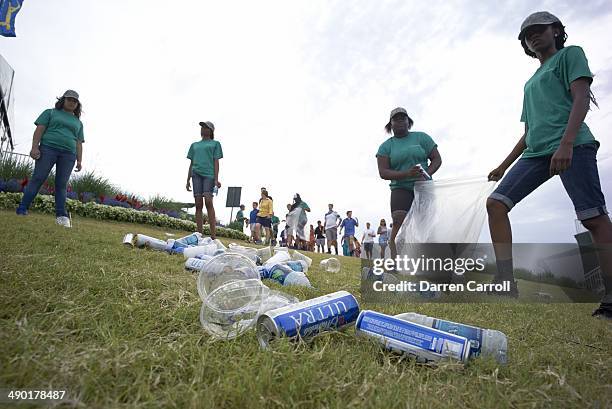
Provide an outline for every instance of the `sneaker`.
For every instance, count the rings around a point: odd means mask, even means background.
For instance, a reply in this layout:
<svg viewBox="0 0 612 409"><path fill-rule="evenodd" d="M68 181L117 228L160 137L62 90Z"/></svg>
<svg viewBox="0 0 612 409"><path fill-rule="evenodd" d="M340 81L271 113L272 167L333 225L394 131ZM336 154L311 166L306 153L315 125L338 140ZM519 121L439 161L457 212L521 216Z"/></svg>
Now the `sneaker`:
<svg viewBox="0 0 612 409"><path fill-rule="evenodd" d="M612 303L601 303L599 307L592 313L592 316L602 319L612 320Z"/></svg>
<svg viewBox="0 0 612 409"><path fill-rule="evenodd" d="M65 216L61 216L56 218L56 223L61 226L69 228L71 227L71 223L69 218Z"/></svg>

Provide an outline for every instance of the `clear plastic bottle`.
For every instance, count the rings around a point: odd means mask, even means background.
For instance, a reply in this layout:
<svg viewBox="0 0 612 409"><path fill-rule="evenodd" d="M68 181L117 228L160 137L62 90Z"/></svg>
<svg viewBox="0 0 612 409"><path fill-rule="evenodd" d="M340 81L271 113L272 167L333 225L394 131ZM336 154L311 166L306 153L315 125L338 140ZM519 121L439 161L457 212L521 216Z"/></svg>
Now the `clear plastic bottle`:
<svg viewBox="0 0 612 409"><path fill-rule="evenodd" d="M301 253L297 251L294 251L292 257L293 260L301 260L305 261L308 265L310 267L312 263L312 259Z"/></svg>
<svg viewBox="0 0 612 409"><path fill-rule="evenodd" d="M210 256L203 255L198 258L188 258L185 263L185 268L186 270L195 271L201 271L204 266L212 257Z"/></svg>
<svg viewBox="0 0 612 409"><path fill-rule="evenodd" d="M507 351L508 347L507 338L505 334L497 330L485 329L464 324L439 319L416 313L412 312L395 315L394 317L407 321L419 324L468 338L471 344L471 356L476 356L481 355L494 357L499 364L507 364Z"/></svg>
<svg viewBox="0 0 612 409"><path fill-rule="evenodd" d="M213 243L203 245L185 248L183 251L183 254L186 259L203 255L214 256L217 250L217 246Z"/></svg>
<svg viewBox="0 0 612 409"><path fill-rule="evenodd" d="M269 269L273 267L274 265L283 263L287 261L291 260L291 258L288 252L283 251L279 251L270 258L264 263L264 266Z"/></svg>
<svg viewBox="0 0 612 409"><path fill-rule="evenodd" d="M336 258L331 258L325 259L320 262L320 265L323 270L330 273L336 273L340 271L340 267L341 267L340 261Z"/></svg>
<svg viewBox="0 0 612 409"><path fill-rule="evenodd" d="M182 237L176 240L178 242L185 245L186 246L195 246L199 244L199 242L202 238L202 234L198 232L195 232L187 236Z"/></svg>

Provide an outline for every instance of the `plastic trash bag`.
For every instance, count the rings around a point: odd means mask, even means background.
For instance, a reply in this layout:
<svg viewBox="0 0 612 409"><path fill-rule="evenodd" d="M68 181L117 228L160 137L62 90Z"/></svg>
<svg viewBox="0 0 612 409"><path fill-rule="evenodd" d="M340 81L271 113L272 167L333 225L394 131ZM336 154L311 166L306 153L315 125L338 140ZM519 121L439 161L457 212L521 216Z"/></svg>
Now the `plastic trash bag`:
<svg viewBox="0 0 612 409"><path fill-rule="evenodd" d="M290 226L291 232L295 232L294 233L298 239L306 241L307 239L305 233L305 227L307 223L307 216L305 211L300 207L298 207L293 210L287 215L286 223Z"/></svg>
<svg viewBox="0 0 612 409"><path fill-rule="evenodd" d="M489 182L485 177L476 177L474 178L454 179L435 181L420 181L415 183L414 190L415 196L412 206L405 219L396 238L396 244L419 243L477 243L486 217L486 200L495 187L495 182Z"/></svg>

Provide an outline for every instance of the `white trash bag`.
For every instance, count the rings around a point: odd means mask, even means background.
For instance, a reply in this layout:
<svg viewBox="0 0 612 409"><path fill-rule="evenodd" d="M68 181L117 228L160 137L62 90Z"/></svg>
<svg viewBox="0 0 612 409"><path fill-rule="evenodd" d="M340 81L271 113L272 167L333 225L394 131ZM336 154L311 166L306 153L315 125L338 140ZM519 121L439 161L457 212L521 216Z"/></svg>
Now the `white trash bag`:
<svg viewBox="0 0 612 409"><path fill-rule="evenodd" d="M432 181L419 181L415 183L414 190L415 197L412 206L405 219L396 238L399 252L399 245L413 243L477 243L486 217L486 200L494 189L495 184L482 177L455 179Z"/></svg>

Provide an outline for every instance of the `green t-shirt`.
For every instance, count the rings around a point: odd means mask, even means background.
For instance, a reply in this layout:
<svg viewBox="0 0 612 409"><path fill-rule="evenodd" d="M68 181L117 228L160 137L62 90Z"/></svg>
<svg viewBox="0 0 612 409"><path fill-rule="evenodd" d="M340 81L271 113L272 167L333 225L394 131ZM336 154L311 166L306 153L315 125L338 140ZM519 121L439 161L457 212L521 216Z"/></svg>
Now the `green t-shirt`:
<svg viewBox="0 0 612 409"><path fill-rule="evenodd" d="M411 131L407 136L399 138L395 136L391 137L381 144L376 155L378 157L389 157L390 169L396 171L405 171L420 163L425 170L428 166L428 158L431 152L437 145L429 135L423 132ZM390 183L391 190L400 188L405 189L413 189L415 181L421 180L420 176L401 180L392 180Z"/></svg>
<svg viewBox="0 0 612 409"><path fill-rule="evenodd" d="M65 111L51 108L44 111L40 115L36 120L35 125L41 125L45 126L45 131L42 136L41 141L41 145L43 145L62 150L71 152L76 154L77 141L84 142L83 125L79 118L72 114Z"/></svg>
<svg viewBox="0 0 612 409"><path fill-rule="evenodd" d="M239 210L236 215L236 221L240 222L244 221L245 217L244 216L244 212L241 210Z"/></svg>
<svg viewBox="0 0 612 409"><path fill-rule="evenodd" d="M308 204L306 202L302 201L301 201L299 205L297 206L300 207L305 210L308 209L310 209Z"/></svg>
<svg viewBox="0 0 612 409"><path fill-rule="evenodd" d="M278 225L280 223L280 219L276 216L274 214L271 218L271 224L274 225Z"/></svg>
<svg viewBox="0 0 612 409"><path fill-rule="evenodd" d="M593 76L588 66L588 62L582 49L577 46L569 46L560 50L540 66L524 86L524 95L521 121L527 124L528 128L526 139L527 147L524 151L522 157L525 158L552 155L559 146L568 122L573 101L570 90L570 84L578 78L587 77L592 81ZM583 121L574 142L574 146L596 142L588 126Z"/></svg>
<svg viewBox="0 0 612 409"><path fill-rule="evenodd" d="M212 140L203 140L192 143L189 149L187 157L188 159L192 160L192 171L201 176L214 178L214 160L223 158L223 154L221 145L218 141L210 139Z"/></svg>

